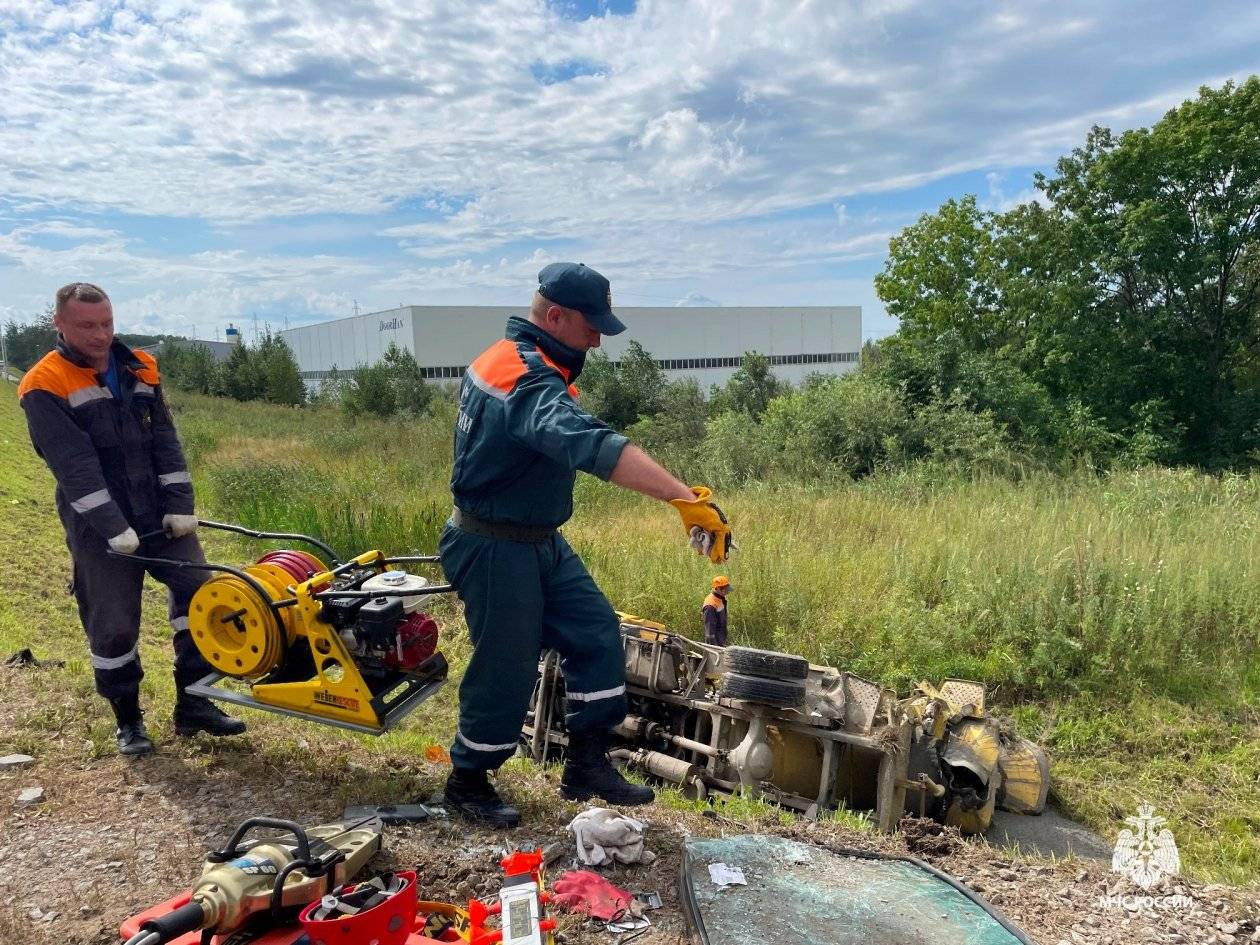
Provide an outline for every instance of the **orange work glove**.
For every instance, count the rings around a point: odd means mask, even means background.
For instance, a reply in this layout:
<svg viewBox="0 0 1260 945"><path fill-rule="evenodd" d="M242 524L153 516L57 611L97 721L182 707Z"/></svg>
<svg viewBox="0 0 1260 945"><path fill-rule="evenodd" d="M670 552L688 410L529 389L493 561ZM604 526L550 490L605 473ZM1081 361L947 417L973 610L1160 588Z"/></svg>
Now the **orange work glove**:
<svg viewBox="0 0 1260 945"><path fill-rule="evenodd" d="M691 546L700 554L707 555L714 564L719 564L727 560L732 546L732 535L727 519L718 506L711 501L712 492L708 487L696 486L691 489L695 496L693 500L675 499L669 501L679 512Z"/></svg>

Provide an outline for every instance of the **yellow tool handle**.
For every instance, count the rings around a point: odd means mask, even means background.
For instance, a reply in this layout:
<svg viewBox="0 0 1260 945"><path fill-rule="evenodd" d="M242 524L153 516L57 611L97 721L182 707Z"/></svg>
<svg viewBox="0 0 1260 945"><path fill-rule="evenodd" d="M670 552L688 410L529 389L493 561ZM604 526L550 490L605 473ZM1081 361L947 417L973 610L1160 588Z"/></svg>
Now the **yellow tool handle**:
<svg viewBox="0 0 1260 945"><path fill-rule="evenodd" d="M310 593L312 588L321 584L329 583L336 578L338 572L326 571L314 575L306 581L296 587L296 592L304 595ZM341 566L340 570L344 570L350 565L366 565L375 563L383 560L384 556L380 550L371 550L363 553Z"/></svg>

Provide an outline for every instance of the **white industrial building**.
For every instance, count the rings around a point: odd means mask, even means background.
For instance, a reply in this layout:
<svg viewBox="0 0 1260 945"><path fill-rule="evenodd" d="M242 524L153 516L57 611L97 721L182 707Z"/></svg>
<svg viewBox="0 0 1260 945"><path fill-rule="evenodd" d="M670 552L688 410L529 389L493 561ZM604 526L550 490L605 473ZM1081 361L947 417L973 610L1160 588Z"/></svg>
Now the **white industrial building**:
<svg viewBox="0 0 1260 945"><path fill-rule="evenodd" d="M744 352L754 351L769 357L777 377L796 384L812 372L840 374L856 369L862 343L860 306L690 307L615 307L616 314L628 327L621 335L605 338L601 350L615 362L634 340L656 359L670 380L694 376L704 391L712 384L722 385L740 366ZM508 316L528 314L522 306L408 306L284 330L280 333L293 352L307 385L318 386L334 367L342 372L378 361L391 342L411 351L429 379L454 381L461 378L469 362L502 335Z"/></svg>

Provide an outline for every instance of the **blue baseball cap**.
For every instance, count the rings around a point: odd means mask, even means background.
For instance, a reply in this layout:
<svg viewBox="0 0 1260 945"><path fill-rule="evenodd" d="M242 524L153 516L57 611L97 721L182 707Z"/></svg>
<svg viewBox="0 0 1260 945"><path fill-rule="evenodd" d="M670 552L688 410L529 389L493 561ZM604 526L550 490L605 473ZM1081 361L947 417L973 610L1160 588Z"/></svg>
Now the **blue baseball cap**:
<svg viewBox="0 0 1260 945"><path fill-rule="evenodd" d="M543 297L557 305L579 311L591 326L603 335L615 335L625 330L625 325L613 314L610 283L603 275L581 263L558 262L547 265L539 273L539 292Z"/></svg>

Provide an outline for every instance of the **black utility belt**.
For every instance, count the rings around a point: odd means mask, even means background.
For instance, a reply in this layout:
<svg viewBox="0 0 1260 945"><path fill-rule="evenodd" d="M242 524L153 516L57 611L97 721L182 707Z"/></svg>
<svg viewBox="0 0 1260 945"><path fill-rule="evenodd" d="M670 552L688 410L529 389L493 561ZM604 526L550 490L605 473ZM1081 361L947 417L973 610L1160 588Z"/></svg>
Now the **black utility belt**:
<svg viewBox="0 0 1260 945"><path fill-rule="evenodd" d="M544 542L557 534L557 530L552 528L504 523L489 522L455 508L451 517L452 523L461 530L474 535L501 540L537 543Z"/></svg>

